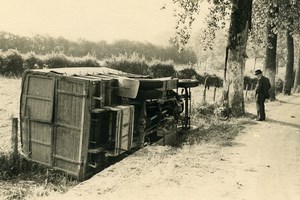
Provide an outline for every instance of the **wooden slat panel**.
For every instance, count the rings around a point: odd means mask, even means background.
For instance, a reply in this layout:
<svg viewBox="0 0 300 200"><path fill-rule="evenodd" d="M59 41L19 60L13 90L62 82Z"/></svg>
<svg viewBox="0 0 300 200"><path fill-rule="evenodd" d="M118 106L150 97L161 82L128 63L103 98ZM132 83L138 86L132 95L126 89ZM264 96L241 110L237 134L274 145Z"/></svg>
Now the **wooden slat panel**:
<svg viewBox="0 0 300 200"><path fill-rule="evenodd" d="M55 152L54 154L70 159L75 160L79 160L79 149L80 131L71 130L71 129L64 127L57 127L56 130L56 135L54 139L55 141Z"/></svg>
<svg viewBox="0 0 300 200"><path fill-rule="evenodd" d="M51 164L51 148L50 146L46 146L42 144L32 142L31 151L31 159L35 161L37 161L46 165L50 166Z"/></svg>
<svg viewBox="0 0 300 200"><path fill-rule="evenodd" d="M115 150L113 154L118 155L130 149L132 144L133 130L133 125L134 125L133 121L134 117L134 106L118 106L113 109L116 113L116 118L111 122L114 123L116 128L114 131L115 135Z"/></svg>
<svg viewBox="0 0 300 200"><path fill-rule="evenodd" d="M30 144L31 150L31 159L47 165L50 166L51 164L51 154L52 134L52 128L51 124L43 123L32 121L30 119L30 140L31 146Z"/></svg>
<svg viewBox="0 0 300 200"><path fill-rule="evenodd" d="M88 80L79 79L73 78L62 79L57 81L56 109L55 123L56 127L55 129L54 144L55 144L54 151L54 168L61 169L69 173L78 176L76 177L82 176L82 167L81 163L83 162L82 149L84 134L86 134L84 129L85 123L85 115L87 92L87 88Z"/></svg>
<svg viewBox="0 0 300 200"><path fill-rule="evenodd" d="M33 121L32 120L30 125L31 139L33 140L40 141L42 142L51 144L51 140L52 128L51 124L41 123Z"/></svg>
<svg viewBox="0 0 300 200"><path fill-rule="evenodd" d="M24 111L24 116L28 116L29 114L27 112L29 107L30 111L30 117L34 119L42 120L46 121L50 123L52 122L53 111L54 93L55 80L54 77L50 77L34 75L28 75L27 82L26 80L27 85L26 90L22 92L24 92L25 99L23 111Z"/></svg>
<svg viewBox="0 0 300 200"><path fill-rule="evenodd" d="M60 91L71 92L75 94L85 94L85 86L84 81L80 81L77 79L67 78L69 79L66 79L58 81L57 90Z"/></svg>
<svg viewBox="0 0 300 200"><path fill-rule="evenodd" d="M28 73L23 80L22 100L21 109L22 135L22 139L23 143L24 153L34 161L50 166L52 165L52 161L51 157L52 151L51 144L52 146L52 134L53 128L52 126L53 118L54 91L55 85L55 77L48 77L39 75L35 75Z"/></svg>
<svg viewBox="0 0 300 200"><path fill-rule="evenodd" d="M47 99L51 99L53 98L53 94L54 86L53 88L54 83L54 79L49 77L43 76L29 75L28 86L28 90L27 95L42 97L49 98Z"/></svg>
<svg viewBox="0 0 300 200"><path fill-rule="evenodd" d="M68 173L77 177L78 177L78 165L81 165L79 164L73 163L71 162L56 158L55 160L55 164L54 168L60 170L64 171Z"/></svg>
<svg viewBox="0 0 300 200"><path fill-rule="evenodd" d="M43 120L49 122L49 123L52 122L52 116L53 102L51 101L40 100L38 99L27 98L27 107L30 108L30 118L34 119ZM26 110L26 115L28 115L27 111Z"/></svg>
<svg viewBox="0 0 300 200"><path fill-rule="evenodd" d="M58 124L59 123L69 125L71 126L80 128L81 124L82 104L82 98L84 97L79 97L58 93L57 95L57 111L56 115Z"/></svg>

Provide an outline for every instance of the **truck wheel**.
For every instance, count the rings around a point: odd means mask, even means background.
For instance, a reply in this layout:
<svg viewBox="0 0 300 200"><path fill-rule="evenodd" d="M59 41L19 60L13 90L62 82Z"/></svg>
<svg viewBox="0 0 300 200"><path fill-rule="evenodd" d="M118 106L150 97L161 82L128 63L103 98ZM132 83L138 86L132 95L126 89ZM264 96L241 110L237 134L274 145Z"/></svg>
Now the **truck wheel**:
<svg viewBox="0 0 300 200"><path fill-rule="evenodd" d="M191 79L180 79L178 82L178 87L188 88L189 87L196 87L200 84L199 83L197 80Z"/></svg>
<svg viewBox="0 0 300 200"><path fill-rule="evenodd" d="M140 83L140 84L139 88L143 90L148 90L162 88L163 86L163 81L159 80L149 79L139 79Z"/></svg>

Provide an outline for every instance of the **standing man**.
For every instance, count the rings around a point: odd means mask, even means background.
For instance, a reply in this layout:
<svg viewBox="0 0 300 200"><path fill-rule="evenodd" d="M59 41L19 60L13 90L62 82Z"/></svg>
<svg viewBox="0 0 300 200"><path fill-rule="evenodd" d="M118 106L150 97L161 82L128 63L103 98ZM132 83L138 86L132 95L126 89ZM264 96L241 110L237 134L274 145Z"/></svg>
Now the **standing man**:
<svg viewBox="0 0 300 200"><path fill-rule="evenodd" d="M265 77L262 75L262 71L259 69L255 71L255 75L257 76L258 80L255 92L256 105L257 113L257 121L264 121L266 117L265 114L265 107L264 102L265 104L265 99L269 98L269 94L270 84L269 79Z"/></svg>

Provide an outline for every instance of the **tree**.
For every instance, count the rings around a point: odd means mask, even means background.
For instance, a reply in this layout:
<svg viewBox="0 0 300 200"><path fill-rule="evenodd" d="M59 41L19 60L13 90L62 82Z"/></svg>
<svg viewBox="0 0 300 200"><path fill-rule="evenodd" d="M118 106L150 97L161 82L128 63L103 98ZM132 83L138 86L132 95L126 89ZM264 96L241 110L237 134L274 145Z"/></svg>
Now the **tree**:
<svg viewBox="0 0 300 200"><path fill-rule="evenodd" d="M283 91L285 95L291 95L293 84L294 86L293 80L294 82L294 38L295 32L299 32L300 28L299 19L300 12L299 10L300 8L299 1L293 0L291 0L287 2L284 2L282 7L283 7L284 14L286 35L287 41L287 61L285 77L284 83L284 87Z"/></svg>
<svg viewBox="0 0 300 200"><path fill-rule="evenodd" d="M291 94L291 89L293 84L293 80L294 48L294 36L299 30L300 25L299 20L300 12L299 1L293 0L254 0L254 15L257 15L259 17L255 17L255 24L257 30L265 30L264 28L266 25L266 36L267 40L266 47L266 56L264 69L266 75L270 80L272 86L271 95L271 100L275 100L275 77L277 66L278 60L286 60L286 71L284 83L284 93L288 95ZM284 55L282 53L278 54L278 49L277 46L281 48L280 50L282 51L282 47L278 42L277 38L282 35L281 32L285 32L284 37L287 45L287 53ZM283 59L282 55L287 57ZM255 34L256 36L261 34Z"/></svg>
<svg viewBox="0 0 300 200"><path fill-rule="evenodd" d="M229 31L228 43L226 57L228 59L225 64L224 79L224 99L225 105L229 107L230 112L235 116L239 116L243 115L245 111L244 106L243 85L243 81L245 66L246 52L246 48L248 36L248 32L251 27L252 0L232 0L232 6L231 19Z"/></svg>
<svg viewBox="0 0 300 200"><path fill-rule="evenodd" d="M239 116L243 115L245 111L244 106L243 87L243 79L245 66L246 52L246 48L248 36L248 32L251 27L251 22L252 0L209 0L209 2L213 4L210 14L211 15L210 26L213 34L220 26L224 28L224 23L218 24L219 19L220 19L228 14L228 8L231 8L230 23L226 52L226 59L224 73L224 87L223 102L228 109L229 112L235 116ZM186 33L190 28L192 22L194 21L193 14L199 12L197 0L185 0L181 1L177 0L172 1L177 4L185 11L184 15L180 13L178 22L183 26L177 26L177 43L185 45L190 35Z"/></svg>
<svg viewBox="0 0 300 200"><path fill-rule="evenodd" d="M274 22L278 14L278 6L272 2L269 5L268 9L267 20L266 34L267 40L266 51L266 55L264 69L266 77L268 77L271 83L270 98L271 101L275 100L275 84L276 66L277 38L277 34L275 30L274 30L276 27L275 22Z"/></svg>
<svg viewBox="0 0 300 200"><path fill-rule="evenodd" d="M300 91L300 49L298 46L298 64L296 70L294 85L294 89L293 92L295 93L299 93Z"/></svg>
<svg viewBox="0 0 300 200"><path fill-rule="evenodd" d="M287 51L288 49L286 71L285 75L284 86L283 91L285 95L291 95L292 85L293 87L293 82L294 76L293 78L294 72L294 43L293 38L291 34L291 30L288 29L286 32L287 44Z"/></svg>

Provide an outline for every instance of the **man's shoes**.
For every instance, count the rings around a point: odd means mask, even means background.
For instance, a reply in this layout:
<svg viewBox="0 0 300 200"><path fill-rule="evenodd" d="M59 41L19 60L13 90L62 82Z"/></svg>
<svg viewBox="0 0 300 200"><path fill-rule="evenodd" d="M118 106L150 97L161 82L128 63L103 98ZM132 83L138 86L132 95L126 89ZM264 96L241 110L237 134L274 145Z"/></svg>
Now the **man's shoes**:
<svg viewBox="0 0 300 200"><path fill-rule="evenodd" d="M265 119L257 118L256 117L256 121L265 121Z"/></svg>

